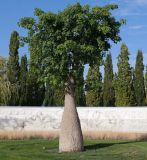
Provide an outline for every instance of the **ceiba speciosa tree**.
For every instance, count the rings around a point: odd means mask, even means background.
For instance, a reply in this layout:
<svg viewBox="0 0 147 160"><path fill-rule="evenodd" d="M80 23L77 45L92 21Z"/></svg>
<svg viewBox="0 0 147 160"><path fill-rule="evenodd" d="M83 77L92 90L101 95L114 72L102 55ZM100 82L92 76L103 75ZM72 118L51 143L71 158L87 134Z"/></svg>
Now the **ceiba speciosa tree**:
<svg viewBox="0 0 147 160"><path fill-rule="evenodd" d="M59 142L59 152L75 152L84 150L83 143L83 138L79 119L76 107L75 96L75 90L76 80L75 75L78 69L86 64L92 65L97 64L97 61L100 61L103 55L102 52L108 50L110 47L110 39L115 43L121 40L119 35L120 27L124 22L123 20L117 21L115 19L112 15L110 11L119 7L116 5L109 5L102 7L97 6L92 8L88 5L83 6L78 3L77 4L68 7L59 13L45 12L40 9L35 9L35 14L36 18L26 17L22 18L19 23L20 26L26 29L28 29L28 33L27 37L22 38L23 41L29 43L29 49L34 52L35 58L35 65L40 65L39 69L43 70L39 80L44 80L49 79L50 85L59 86L59 85L65 88L65 92L64 111L61 124L61 128Z"/></svg>

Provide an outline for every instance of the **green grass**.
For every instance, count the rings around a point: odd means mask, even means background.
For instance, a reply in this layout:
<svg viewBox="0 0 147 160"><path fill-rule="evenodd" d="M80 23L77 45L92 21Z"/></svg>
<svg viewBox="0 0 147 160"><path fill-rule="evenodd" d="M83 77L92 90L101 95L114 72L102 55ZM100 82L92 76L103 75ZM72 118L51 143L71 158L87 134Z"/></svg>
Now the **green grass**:
<svg viewBox="0 0 147 160"><path fill-rule="evenodd" d="M0 160L146 160L147 158L147 142L131 142L127 141L109 140L86 140L85 143L85 151L80 153L58 153L58 140L47 140L33 139L31 140L15 140L9 141L11 140L0 141Z"/></svg>

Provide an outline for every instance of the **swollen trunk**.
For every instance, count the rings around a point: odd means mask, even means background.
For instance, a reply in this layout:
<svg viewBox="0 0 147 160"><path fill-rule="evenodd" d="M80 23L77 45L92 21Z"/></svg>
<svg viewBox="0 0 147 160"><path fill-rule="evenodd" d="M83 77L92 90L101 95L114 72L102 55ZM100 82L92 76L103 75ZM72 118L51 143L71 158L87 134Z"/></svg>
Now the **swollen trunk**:
<svg viewBox="0 0 147 160"><path fill-rule="evenodd" d="M75 91L74 86L74 80L71 76L66 87L65 94L65 99L64 112L62 117L61 128L59 140L59 152L78 152L83 150L83 138L82 134L81 127L78 115L75 103L75 99L74 92Z"/></svg>

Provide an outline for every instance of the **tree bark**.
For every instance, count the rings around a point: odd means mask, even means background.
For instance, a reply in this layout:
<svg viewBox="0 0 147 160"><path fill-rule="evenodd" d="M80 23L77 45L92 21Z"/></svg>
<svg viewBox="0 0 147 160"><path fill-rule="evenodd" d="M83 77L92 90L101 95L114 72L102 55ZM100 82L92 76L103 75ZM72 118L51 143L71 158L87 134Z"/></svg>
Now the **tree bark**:
<svg viewBox="0 0 147 160"><path fill-rule="evenodd" d="M78 152L83 151L84 147L83 146L83 137L80 122L76 107L75 100L75 94L74 96L75 90L74 83L74 79L71 75L68 80L68 82L65 89L65 97L64 110L62 118L60 134L59 141L59 152Z"/></svg>

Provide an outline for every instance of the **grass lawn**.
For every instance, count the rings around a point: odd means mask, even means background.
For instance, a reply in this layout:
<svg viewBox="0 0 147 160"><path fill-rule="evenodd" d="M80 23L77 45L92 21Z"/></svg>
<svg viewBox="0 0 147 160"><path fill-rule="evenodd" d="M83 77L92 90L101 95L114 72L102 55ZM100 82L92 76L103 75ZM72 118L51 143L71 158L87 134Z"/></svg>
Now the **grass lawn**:
<svg viewBox="0 0 147 160"><path fill-rule="evenodd" d="M127 141L109 140L86 140L85 143L85 151L80 153L58 153L58 140L48 140L32 139L30 140L6 140L0 141L0 160L146 160L147 158L147 142L131 142Z"/></svg>

